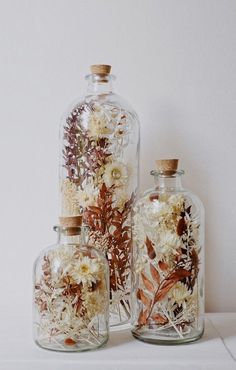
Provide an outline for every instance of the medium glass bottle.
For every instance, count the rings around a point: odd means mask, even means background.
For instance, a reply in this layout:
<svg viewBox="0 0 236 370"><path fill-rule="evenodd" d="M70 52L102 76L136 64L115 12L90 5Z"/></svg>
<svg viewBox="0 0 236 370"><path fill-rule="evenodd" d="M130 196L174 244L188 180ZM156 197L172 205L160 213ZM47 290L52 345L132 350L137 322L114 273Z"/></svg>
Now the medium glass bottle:
<svg viewBox="0 0 236 370"><path fill-rule="evenodd" d="M138 184L139 160L139 123L137 115L129 105L119 96L113 92L112 83L115 78L110 73L111 66L106 65L93 65L91 69L91 74L86 77L88 84L88 89L85 95L68 110L62 121L61 135L60 187L61 199L61 216L67 216L78 215L82 209L85 222L90 228L89 243L102 251L106 256L109 263L110 273L110 325L122 324L130 319L130 260L132 240L131 231L131 210L137 192Z"/></svg>
<svg viewBox="0 0 236 370"><path fill-rule="evenodd" d="M132 304L132 332L135 338L148 342L163 344L175 344L194 341L202 336L204 327L204 208L198 197L181 186L181 176L185 172L177 169L178 160L159 160L157 164L157 169L151 172L155 179L156 184L155 188L147 191L137 202L134 208L134 220L133 231L134 245L133 249Z"/></svg>
<svg viewBox="0 0 236 370"><path fill-rule="evenodd" d="M61 218L60 226L54 228L58 234L58 240L56 244L45 249L36 260L34 267L33 317L34 339L39 346L48 349L59 351L81 351L95 349L105 344L108 340L109 316L109 278L108 263L100 251L86 245L84 238L84 228L80 226L82 217Z"/></svg>

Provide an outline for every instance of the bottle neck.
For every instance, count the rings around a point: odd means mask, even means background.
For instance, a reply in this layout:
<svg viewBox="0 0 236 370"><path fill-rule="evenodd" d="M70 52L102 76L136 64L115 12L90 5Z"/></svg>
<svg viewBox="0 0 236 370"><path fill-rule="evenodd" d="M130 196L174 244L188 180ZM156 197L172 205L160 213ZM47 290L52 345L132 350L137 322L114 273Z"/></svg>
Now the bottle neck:
<svg viewBox="0 0 236 370"><path fill-rule="evenodd" d="M112 83L115 78L113 75L108 75L110 74L105 75L97 74L92 74L85 77L88 82L87 92L90 94L98 95L103 94L108 94L112 93L113 89L113 85Z"/></svg>
<svg viewBox="0 0 236 370"><path fill-rule="evenodd" d="M172 191L178 191L183 190L181 178L184 172L182 171L178 171L172 174L167 174L156 171L152 171L151 173L154 177L155 184L157 190Z"/></svg>
<svg viewBox="0 0 236 370"><path fill-rule="evenodd" d="M57 233L57 242L58 244L69 245L74 244L83 245L85 240L84 229L83 227L70 227L64 228L66 227L55 226L54 229Z"/></svg>

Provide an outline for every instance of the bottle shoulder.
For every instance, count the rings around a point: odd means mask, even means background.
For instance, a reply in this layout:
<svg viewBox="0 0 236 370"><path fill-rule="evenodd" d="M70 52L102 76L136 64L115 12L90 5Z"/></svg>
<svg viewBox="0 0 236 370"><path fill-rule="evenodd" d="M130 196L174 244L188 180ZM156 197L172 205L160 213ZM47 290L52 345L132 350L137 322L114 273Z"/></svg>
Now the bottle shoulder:
<svg viewBox="0 0 236 370"><path fill-rule="evenodd" d="M45 247L40 251L38 255L35 259L35 263L34 261L35 265L37 262L38 261L43 258L49 253L54 250L56 250L56 249L58 246L58 244L52 244L50 245Z"/></svg>
<svg viewBox="0 0 236 370"><path fill-rule="evenodd" d="M132 107L128 101L116 93L111 92L109 93L96 95L92 94L87 94L83 96L78 97L68 106L67 110L63 113L62 118L62 125L64 125L65 120L74 113L80 113L84 116L85 120L90 114L94 113L103 113L107 114L111 113L111 119L121 118L124 114L128 115L130 120L134 122L139 126L139 120L138 116L136 112Z"/></svg>
<svg viewBox="0 0 236 370"><path fill-rule="evenodd" d="M201 200L196 194L189 190L185 188L184 188L177 190L170 191L162 190L154 188L150 188L143 192L136 202L136 206L141 206L145 203L150 202L165 202L170 199L171 199L172 202L176 198L183 198L186 203L187 204L192 205L204 212L204 208L203 204Z"/></svg>
<svg viewBox="0 0 236 370"><path fill-rule="evenodd" d="M42 265L42 263L46 263L49 259L52 262L57 261L57 263L72 263L76 260L82 260L85 256L88 259L98 260L107 265L107 260L102 252L89 245L85 244L79 244L75 243L73 244L55 244L47 247L42 250L36 259L34 263L34 269L38 265Z"/></svg>

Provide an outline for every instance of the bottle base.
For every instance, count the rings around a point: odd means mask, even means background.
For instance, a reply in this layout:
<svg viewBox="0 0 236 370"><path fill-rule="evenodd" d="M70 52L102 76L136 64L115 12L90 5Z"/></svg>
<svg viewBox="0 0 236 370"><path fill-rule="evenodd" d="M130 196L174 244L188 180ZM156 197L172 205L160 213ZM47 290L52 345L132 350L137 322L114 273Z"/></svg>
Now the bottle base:
<svg viewBox="0 0 236 370"><path fill-rule="evenodd" d="M58 342L56 343L46 341L42 341L34 340L36 345L41 348L46 350L58 352L84 352L89 351L96 350L105 346L108 341L109 337L106 337L101 343L93 345L88 346L88 344L81 345L81 342L79 345L67 346L65 346L64 342L63 344Z"/></svg>
<svg viewBox="0 0 236 370"><path fill-rule="evenodd" d="M182 338L173 338L173 337L158 333L158 335L154 332L148 332L144 330L144 331L140 332L140 330L132 329L131 331L134 338L144 342L159 345L174 345L185 344L197 341L201 338L204 332L204 329L200 332L196 330L192 330L190 334L188 334Z"/></svg>

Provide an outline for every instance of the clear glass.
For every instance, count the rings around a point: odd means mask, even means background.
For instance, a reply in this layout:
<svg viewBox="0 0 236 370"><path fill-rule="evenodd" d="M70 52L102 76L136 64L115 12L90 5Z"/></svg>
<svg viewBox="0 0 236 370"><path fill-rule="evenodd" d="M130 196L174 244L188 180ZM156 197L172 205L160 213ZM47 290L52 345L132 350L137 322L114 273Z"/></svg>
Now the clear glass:
<svg viewBox="0 0 236 370"><path fill-rule="evenodd" d="M47 248L43 251L37 259L34 265L34 272L33 277L34 281L33 304L33 332L35 342L41 347L52 350L61 351L82 351L95 349L105 344L108 340L109 320L109 277L108 264L102 253L84 243L83 232L81 233L79 227L77 235L69 235L71 234L68 228L55 227L54 229L58 232L58 243Z"/></svg>
<svg viewBox="0 0 236 370"><path fill-rule="evenodd" d="M139 123L137 115L129 105L119 96L113 92L112 83L114 76L93 74L86 77L88 84L88 89L86 95L80 99L69 109L62 121L60 137L61 145L60 175L61 215L66 216L78 215L83 210L84 218L84 223L88 225L90 229L89 243L103 252L109 262L110 274L110 325L117 325L127 322L130 318L130 265L132 240L131 231L131 211L138 187L139 159Z"/></svg>
<svg viewBox="0 0 236 370"><path fill-rule="evenodd" d="M204 208L198 197L182 187L181 178L183 171L179 171L169 175L156 171L152 171L156 182L156 188L147 191L137 202L134 208L133 229L133 235L134 239L132 265L132 332L134 337L144 341L159 344L176 344L194 341L202 336L204 328Z"/></svg>

